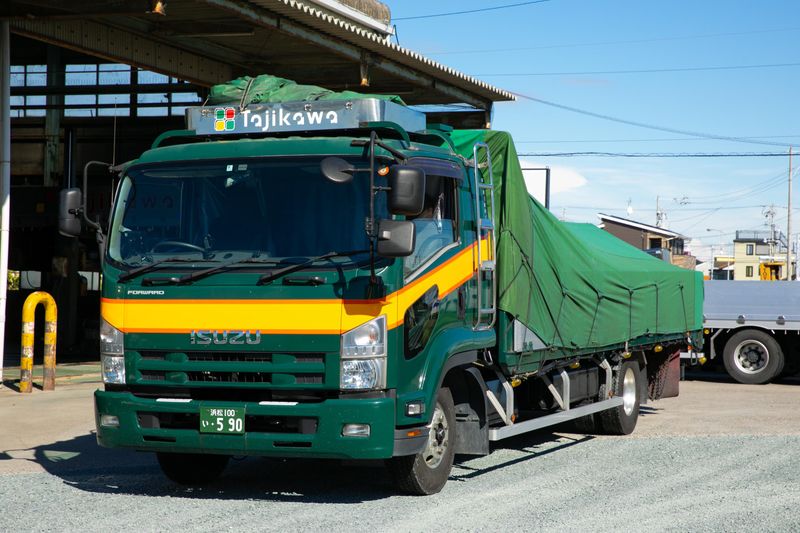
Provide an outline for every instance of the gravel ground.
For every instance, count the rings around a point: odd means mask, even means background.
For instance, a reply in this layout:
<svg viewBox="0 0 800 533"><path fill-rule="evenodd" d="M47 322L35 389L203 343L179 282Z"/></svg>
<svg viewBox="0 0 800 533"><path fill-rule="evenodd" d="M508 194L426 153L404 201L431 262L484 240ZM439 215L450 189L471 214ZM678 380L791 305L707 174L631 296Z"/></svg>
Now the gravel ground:
<svg viewBox="0 0 800 533"><path fill-rule="evenodd" d="M216 531L220 530L331 531L502 531L513 530L592 531L800 531L800 427L793 423L753 427L753 421L698 432L695 422L681 424L677 413L695 407L691 398L714 398L724 416L749 393L767 397L790 417L796 417L800 388L796 383L743 389L738 385L708 382L683 383L683 397L654 403L646 409L636 433L628 437L600 437L541 432L505 441L488 457L459 461L442 493L429 497L396 496L384 471L376 463L343 465L333 461L282 461L254 458L233 462L220 482L202 489L186 489L168 482L161 474L152 455L96 448L93 435L86 432L28 450L0 453L9 463L34 462L40 469L13 468L0 475L0 523L5 531ZM715 420L713 408L702 412Z"/></svg>

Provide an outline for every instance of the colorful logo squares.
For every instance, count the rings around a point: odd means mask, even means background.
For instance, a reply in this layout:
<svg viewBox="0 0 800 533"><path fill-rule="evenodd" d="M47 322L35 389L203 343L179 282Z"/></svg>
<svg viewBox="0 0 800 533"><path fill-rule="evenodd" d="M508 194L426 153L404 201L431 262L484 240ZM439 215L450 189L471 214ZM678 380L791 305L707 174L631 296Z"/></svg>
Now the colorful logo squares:
<svg viewBox="0 0 800 533"><path fill-rule="evenodd" d="M215 108L215 113L214 130L218 132L227 131L233 131L235 127L235 109L231 107L226 108Z"/></svg>

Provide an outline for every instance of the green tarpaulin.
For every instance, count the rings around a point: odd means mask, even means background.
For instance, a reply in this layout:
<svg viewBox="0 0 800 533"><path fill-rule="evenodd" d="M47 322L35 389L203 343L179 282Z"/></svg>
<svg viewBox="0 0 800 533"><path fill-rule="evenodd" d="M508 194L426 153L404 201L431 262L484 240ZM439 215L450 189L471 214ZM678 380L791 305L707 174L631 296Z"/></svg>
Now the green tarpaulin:
<svg viewBox="0 0 800 533"><path fill-rule="evenodd" d="M302 85L290 80L269 75L260 75L256 77L244 76L225 83L212 86L209 93L208 105L233 104L241 104L274 103L298 101L335 100L374 98L385 100L404 105L400 96L367 94L350 91L337 92L313 85Z"/></svg>
<svg viewBox="0 0 800 533"><path fill-rule="evenodd" d="M521 321L549 347L570 350L617 345L647 335L680 334L702 328L702 274L678 268L646 254L593 225L561 222L528 194L511 136L504 132L472 130L451 132L458 153L471 159L475 142L485 142L489 145L492 159L497 232L498 307Z"/></svg>
<svg viewBox="0 0 800 533"><path fill-rule="evenodd" d="M644 253L590 224L572 224L560 222L545 208L529 196L511 137L505 132L478 130L456 130L450 133L459 154L471 160L475 142L487 142L492 155L497 223L499 308L522 322L549 347L568 351L616 345L648 335L681 334L702 328L702 276L698 273L674 267ZM398 96L362 94L350 91L336 92L268 75L243 77L211 88L208 103L212 105L238 103L305 101L337 99L378 98L404 104Z"/></svg>

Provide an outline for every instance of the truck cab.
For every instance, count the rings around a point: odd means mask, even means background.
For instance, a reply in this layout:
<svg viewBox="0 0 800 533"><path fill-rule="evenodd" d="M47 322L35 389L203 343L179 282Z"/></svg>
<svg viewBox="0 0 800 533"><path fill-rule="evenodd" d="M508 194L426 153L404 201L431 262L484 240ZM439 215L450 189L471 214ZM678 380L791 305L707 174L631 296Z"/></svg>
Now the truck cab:
<svg viewBox="0 0 800 533"><path fill-rule="evenodd" d="M357 116L358 127L291 136L249 135L243 120L287 112L279 105L240 119L241 137L219 136L202 143L203 116L197 115L194 134L167 136L125 168L118 185L104 243L101 344L104 389L95 393L99 444L157 452L166 473L183 482L209 462L218 467L228 455L378 459L415 455L437 438L429 425L446 362L458 354L471 356L496 342L491 328L476 332L476 271L479 237L476 231L472 170L436 130L410 137L397 122L368 125L370 116ZM320 112L347 114L346 103L325 104Z"/></svg>

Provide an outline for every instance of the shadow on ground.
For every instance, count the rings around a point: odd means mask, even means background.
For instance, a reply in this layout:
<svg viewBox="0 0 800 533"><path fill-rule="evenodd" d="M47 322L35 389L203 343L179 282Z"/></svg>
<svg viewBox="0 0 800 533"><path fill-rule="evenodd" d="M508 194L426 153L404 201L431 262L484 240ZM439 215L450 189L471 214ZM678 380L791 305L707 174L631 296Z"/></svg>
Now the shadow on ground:
<svg viewBox="0 0 800 533"><path fill-rule="evenodd" d="M187 487L175 484L164 477L153 454L102 448L96 444L96 436L92 433L27 450L0 450L0 461L28 455L50 474L59 478L66 484L80 490L94 493L159 497L165 496L201 499L288 501L319 503L355 504L367 501L378 500L398 495L381 461L349 461L302 459L273 459L258 457L233 458L221 479L202 487ZM565 437L544 431L507 439L494 448L520 451L513 460L480 468L470 467L471 456L457 456L451 482L461 482L565 449L594 438L590 436Z"/></svg>
<svg viewBox="0 0 800 533"><path fill-rule="evenodd" d="M722 368L710 367L687 367L684 376L684 381L699 381L719 383L739 384L735 380L728 375ZM774 380L773 383L787 385L800 385L800 374L784 376Z"/></svg>

